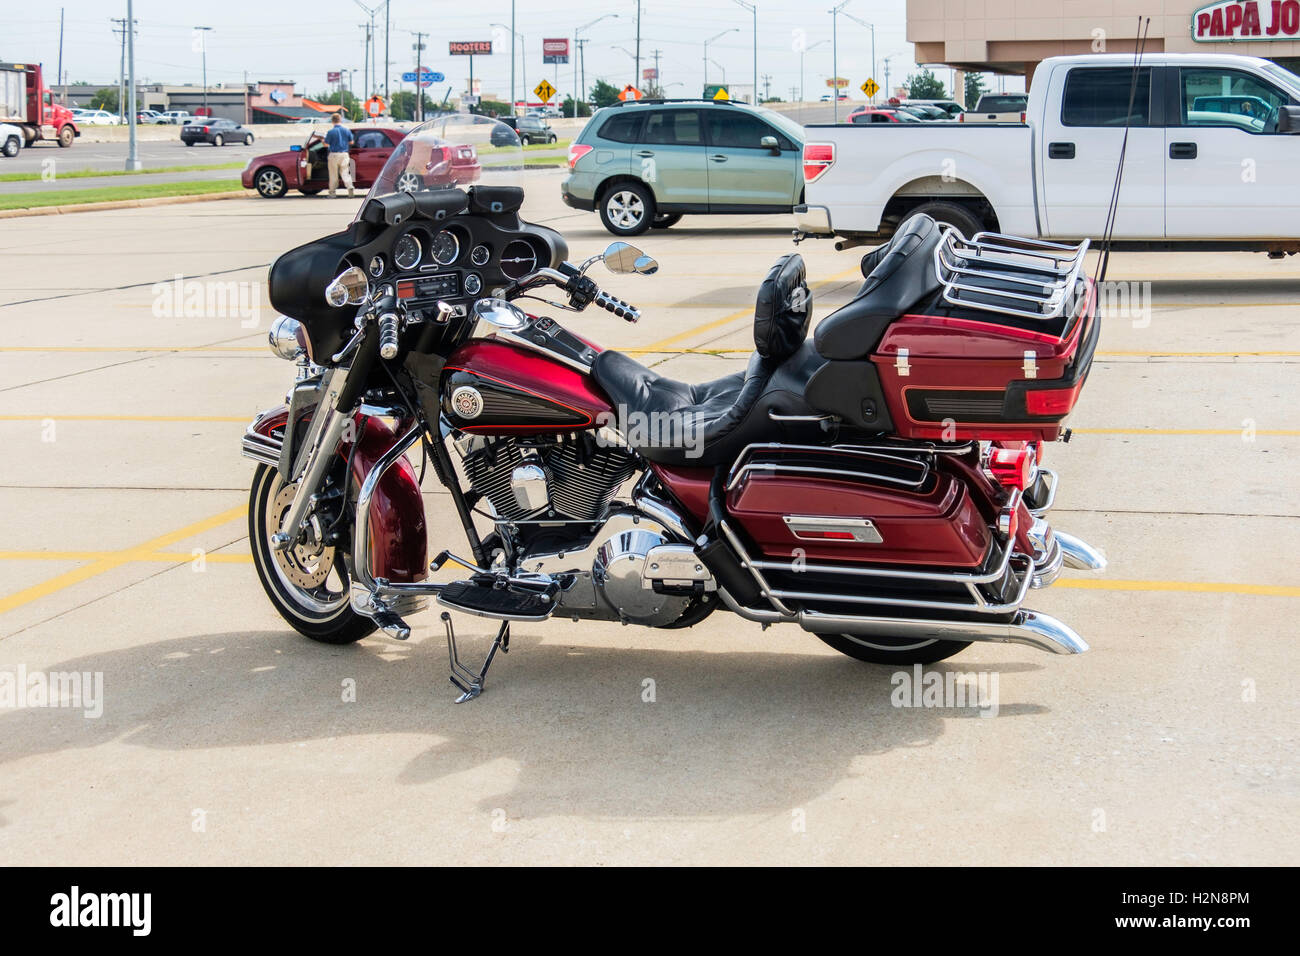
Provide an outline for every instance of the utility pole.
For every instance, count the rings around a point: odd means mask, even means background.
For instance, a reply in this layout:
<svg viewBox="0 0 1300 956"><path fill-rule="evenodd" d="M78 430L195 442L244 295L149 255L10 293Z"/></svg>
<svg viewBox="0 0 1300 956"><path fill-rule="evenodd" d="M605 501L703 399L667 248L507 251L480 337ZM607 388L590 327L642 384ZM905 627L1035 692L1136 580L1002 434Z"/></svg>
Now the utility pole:
<svg viewBox="0 0 1300 956"><path fill-rule="evenodd" d="M112 31L121 33L121 57L119 77L119 114L121 118L124 100L125 62L126 32L127 18L110 18L113 23L118 24Z"/></svg>
<svg viewBox="0 0 1300 956"><path fill-rule="evenodd" d="M137 136L137 117L135 105L134 37L135 30L133 28L127 31L127 41L129 57L129 65L128 76L131 104L128 121L129 125L129 137L128 154L125 165L126 170L131 171L143 169L138 155ZM135 22L133 15L133 0L127 0L127 18L128 24L133 26Z"/></svg>
<svg viewBox="0 0 1300 956"><path fill-rule="evenodd" d="M659 89L662 95L663 89L662 79L660 71L660 59L663 51L657 49L653 49L652 54L655 64L654 70L655 72L655 86Z"/></svg>
<svg viewBox="0 0 1300 956"><path fill-rule="evenodd" d="M60 14L59 42L58 65L58 71L56 75L56 79L59 83L63 84L63 48L64 26L64 8L60 7ZM66 85L64 85L62 96L62 101L66 106Z"/></svg>
<svg viewBox="0 0 1300 956"><path fill-rule="evenodd" d="M390 35L390 4L391 0L385 0L385 66L384 89L384 97L386 102L390 102L389 91L389 81L392 63L390 59L389 43Z"/></svg>
<svg viewBox="0 0 1300 956"><path fill-rule="evenodd" d="M889 77L890 75L889 61L891 57L887 56L883 58L885 83L884 89L886 96L886 102L892 96Z"/></svg>
<svg viewBox="0 0 1300 956"><path fill-rule="evenodd" d="M370 37L367 23L363 23L358 26L365 31L365 41L363 61L363 95L368 99L368 94L365 89L369 86L370 68Z"/></svg>
<svg viewBox="0 0 1300 956"><path fill-rule="evenodd" d="M423 39L430 34L422 32L411 32L416 39L414 46L417 53L416 81L414 85L416 100L416 107L414 115L421 123L424 119L423 106L424 95L420 80L422 72L422 51L424 47Z"/></svg>
<svg viewBox="0 0 1300 956"><path fill-rule="evenodd" d="M633 84L635 86L641 82L640 54L641 46L641 0L636 0L637 4L636 33L636 42L635 47L636 53L634 58L635 62Z"/></svg>
<svg viewBox="0 0 1300 956"><path fill-rule="evenodd" d="M757 5L746 0L734 0L737 4L751 12L753 17L753 94L755 105L757 105L758 99L757 45Z"/></svg>
<svg viewBox="0 0 1300 956"><path fill-rule="evenodd" d="M201 41L202 59L203 95L203 105L205 116L210 116L208 109L207 92L206 69L206 33L211 32L213 28L205 26L198 26L193 29L199 32L199 36Z"/></svg>
<svg viewBox="0 0 1300 956"><path fill-rule="evenodd" d="M838 108L839 96L837 54L837 17L839 13L847 4L850 0L844 0L829 11L832 17L832 75L831 82L832 86L831 97L833 105L833 122L838 124Z"/></svg>
<svg viewBox="0 0 1300 956"><path fill-rule="evenodd" d="M770 92L772 76L769 74L763 74L762 77L765 89L764 100L770 99Z"/></svg>
<svg viewBox="0 0 1300 956"><path fill-rule="evenodd" d="M584 54L585 48L585 44L589 41L585 38L577 41L578 45L577 55L578 53L580 84L584 103L586 94L585 79L585 58Z"/></svg>
<svg viewBox="0 0 1300 956"><path fill-rule="evenodd" d="M516 76L515 69L516 65L515 54L516 4L515 0L511 0L511 21L510 25L511 35L511 111L512 115L518 116L516 88Z"/></svg>
<svg viewBox="0 0 1300 956"><path fill-rule="evenodd" d="M871 32L871 78L875 79L876 69L875 44L875 33L874 24L866 22L844 11L844 15L858 24L868 28ZM874 103L875 97L873 96L869 99Z"/></svg>

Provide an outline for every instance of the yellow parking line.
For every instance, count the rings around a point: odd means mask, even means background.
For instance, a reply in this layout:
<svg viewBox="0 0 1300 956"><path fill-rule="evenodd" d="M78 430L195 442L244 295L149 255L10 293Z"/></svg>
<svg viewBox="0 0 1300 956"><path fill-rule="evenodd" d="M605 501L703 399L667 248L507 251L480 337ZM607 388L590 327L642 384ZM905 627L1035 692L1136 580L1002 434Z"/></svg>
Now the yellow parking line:
<svg viewBox="0 0 1300 956"><path fill-rule="evenodd" d="M188 423L205 422L249 422L252 416L141 416L119 415L68 415L54 414L52 415L0 415L0 421L41 421L52 420L57 421L120 422L184 422Z"/></svg>
<svg viewBox="0 0 1300 956"><path fill-rule="evenodd" d="M1253 595L1280 597L1300 597L1300 587L1271 585L1259 585L1217 582L1161 581L1061 578L1052 586L1079 589L1158 592L1209 593Z"/></svg>
<svg viewBox="0 0 1300 956"><path fill-rule="evenodd" d="M0 561L94 561L118 556L121 552L109 551L0 551ZM194 560L196 556L192 553L166 552L158 551L131 558L129 563L183 563ZM219 552L221 553L203 553L203 560L216 563L247 563L252 561L251 555L247 554Z"/></svg>
<svg viewBox="0 0 1300 956"><path fill-rule="evenodd" d="M139 352L152 353L195 352L268 352L265 346L130 346L10 346L0 348L0 353L135 353Z"/></svg>
<svg viewBox="0 0 1300 956"><path fill-rule="evenodd" d="M1146 428L1072 428L1074 434L1093 434L1179 436L1241 436L1245 430L1240 428L1236 429L1168 429ZM1251 433L1258 436L1287 437L1300 436L1300 430L1268 430L1258 429Z"/></svg>
<svg viewBox="0 0 1300 956"><path fill-rule="evenodd" d="M1095 354L1099 356L1173 357L1201 358L1249 356L1262 357L1293 357L1300 356L1300 351L1248 351L1244 350L1222 351L1149 351L1127 350L1098 350Z"/></svg>
<svg viewBox="0 0 1300 956"><path fill-rule="evenodd" d="M0 599L0 615L126 564L144 560L171 545L245 516L247 510L245 505L240 505L200 521L149 540L134 547L108 553L92 562Z"/></svg>

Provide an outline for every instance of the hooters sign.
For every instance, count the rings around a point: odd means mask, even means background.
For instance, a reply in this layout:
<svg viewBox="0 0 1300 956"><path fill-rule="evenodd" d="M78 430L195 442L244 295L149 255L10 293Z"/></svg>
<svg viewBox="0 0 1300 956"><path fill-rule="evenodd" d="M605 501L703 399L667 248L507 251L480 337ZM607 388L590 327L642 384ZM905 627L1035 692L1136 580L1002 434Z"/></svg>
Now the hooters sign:
<svg viewBox="0 0 1300 956"><path fill-rule="evenodd" d="M1220 2L1199 9L1193 15L1192 29L1193 39L1198 42L1216 42L1250 40L1292 40L1300 38L1300 0L1233 0L1233 2Z"/></svg>

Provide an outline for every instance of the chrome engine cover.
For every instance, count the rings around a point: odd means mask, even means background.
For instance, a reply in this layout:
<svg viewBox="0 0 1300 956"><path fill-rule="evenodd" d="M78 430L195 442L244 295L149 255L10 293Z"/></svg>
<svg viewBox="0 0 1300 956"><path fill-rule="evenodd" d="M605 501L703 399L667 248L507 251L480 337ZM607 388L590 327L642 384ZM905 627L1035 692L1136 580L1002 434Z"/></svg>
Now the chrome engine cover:
<svg viewBox="0 0 1300 956"><path fill-rule="evenodd" d="M615 508L596 531L573 549L562 552L526 555L518 564L519 570L548 574L570 581L558 598L555 615L583 619L622 621L649 626L663 626L677 620L691 604L690 596L658 593L645 584L646 555L651 549L676 540L664 525L632 507Z"/></svg>

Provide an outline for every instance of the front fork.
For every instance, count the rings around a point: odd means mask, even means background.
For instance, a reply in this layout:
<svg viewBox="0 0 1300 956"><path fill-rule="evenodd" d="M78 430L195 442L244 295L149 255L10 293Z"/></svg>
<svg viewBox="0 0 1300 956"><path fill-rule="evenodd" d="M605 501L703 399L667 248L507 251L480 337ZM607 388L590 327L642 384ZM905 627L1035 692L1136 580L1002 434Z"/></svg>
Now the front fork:
<svg viewBox="0 0 1300 956"><path fill-rule="evenodd" d="M311 513L319 499L319 489L343 439L346 427L353 419L353 409L339 410L339 397L347 379L348 369L330 369L325 372L321 384L321 398L304 440L303 452L291 461L289 473L283 475L287 483L298 483L298 489L278 531L270 537L271 546L277 550L285 550L295 544L305 529ZM291 407L288 422L296 422L298 409ZM286 427L286 444L291 436ZM293 455L290 446L285 454ZM296 389L295 398L300 394Z"/></svg>

